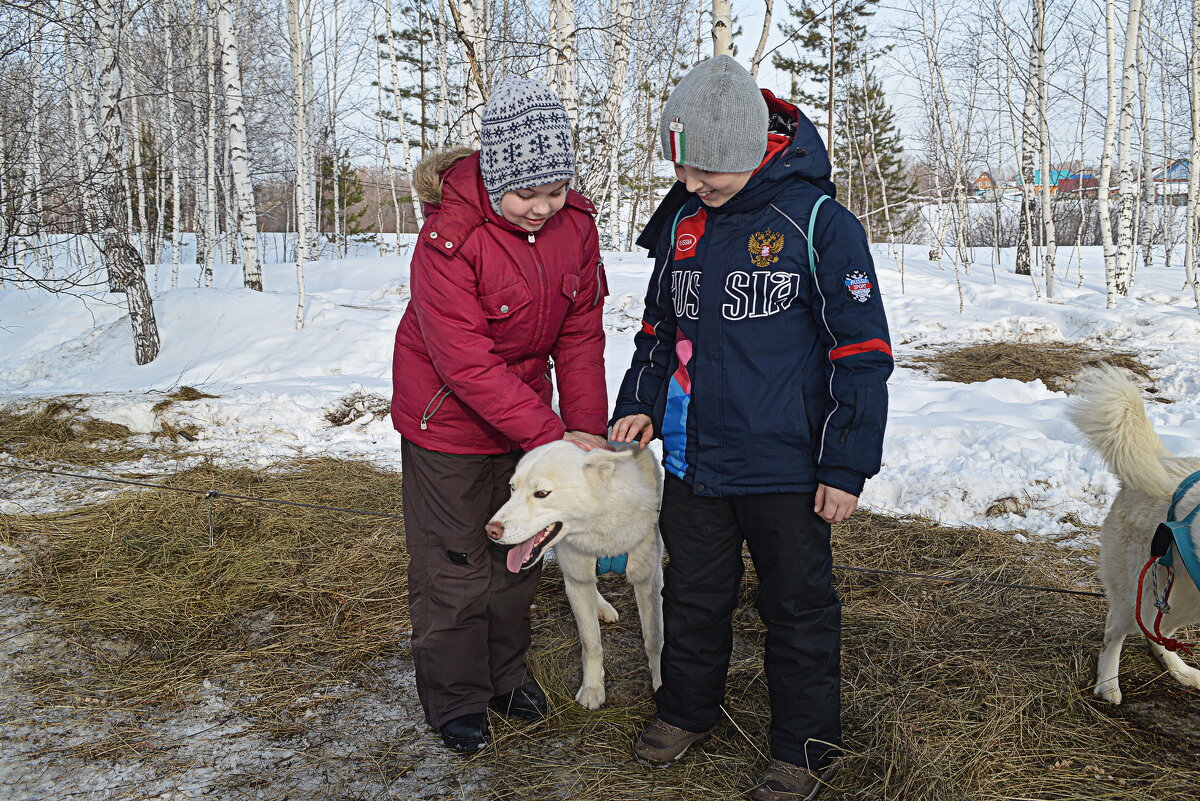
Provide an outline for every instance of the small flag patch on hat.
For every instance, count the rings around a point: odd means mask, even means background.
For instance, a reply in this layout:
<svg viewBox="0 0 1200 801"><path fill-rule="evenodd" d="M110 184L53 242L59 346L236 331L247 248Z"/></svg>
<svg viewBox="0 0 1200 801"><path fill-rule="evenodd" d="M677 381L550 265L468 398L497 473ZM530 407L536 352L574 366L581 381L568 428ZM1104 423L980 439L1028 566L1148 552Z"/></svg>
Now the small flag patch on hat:
<svg viewBox="0 0 1200 801"><path fill-rule="evenodd" d="M676 163L681 163L685 157L685 141L684 128L683 124L678 117L674 117L673 121L668 125L669 130L671 153L671 160Z"/></svg>

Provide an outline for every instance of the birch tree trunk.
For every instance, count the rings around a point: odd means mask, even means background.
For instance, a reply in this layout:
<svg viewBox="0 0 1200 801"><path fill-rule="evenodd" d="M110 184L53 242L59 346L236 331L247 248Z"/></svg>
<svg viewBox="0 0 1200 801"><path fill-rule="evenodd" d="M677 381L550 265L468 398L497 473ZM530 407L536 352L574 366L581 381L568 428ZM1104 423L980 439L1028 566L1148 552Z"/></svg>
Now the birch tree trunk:
<svg viewBox="0 0 1200 801"><path fill-rule="evenodd" d="M219 0L217 25L220 47L232 184L236 196L237 224L240 237L244 287L257 291L263 291L261 266L258 253L258 235L256 206L252 181L249 174L246 126L240 74L240 56L231 7L233 0Z"/></svg>
<svg viewBox="0 0 1200 801"><path fill-rule="evenodd" d="M769 36L772 22L774 0L765 0L764 17L759 41L757 45L751 65L751 76L757 79L758 71Z"/></svg>
<svg viewBox="0 0 1200 801"><path fill-rule="evenodd" d="M202 183L207 181L203 166L206 162L204 133L207 123L204 115L208 105L204 100L205 74L208 58L204 50L204 36L199 9L201 3L193 1L190 5L189 24L191 31L191 89L190 120L192 131L192 163L190 171L192 198L192 225L195 242L195 263L200 270L198 285L203 285L203 266L208 260L208 253L212 246L207 237L206 221L208 217L207 206L207 194Z"/></svg>
<svg viewBox="0 0 1200 801"><path fill-rule="evenodd" d="M1117 159L1120 173L1119 190L1121 203L1118 224L1117 249L1114 273L1114 287L1117 295L1124 296L1128 295L1133 245L1132 217L1136 204L1134 178L1135 163L1131 155L1131 147L1137 75L1137 57L1141 44L1140 30L1142 5L1140 0L1130 0L1126 29L1118 138Z"/></svg>
<svg viewBox="0 0 1200 801"><path fill-rule="evenodd" d="M122 128L120 104L122 89L119 49L123 1L97 0L96 7L100 41L98 50L100 79L101 155L98 160L103 169L105 203L101 207L103 251L106 268L120 286L126 298L132 331L137 365L144 365L154 360L160 351L160 341L151 298L146 284L144 264L138 251L129 241L130 232L124 229L121 221L124 211L121 150L121 134Z"/></svg>
<svg viewBox="0 0 1200 801"><path fill-rule="evenodd" d="M1114 308L1118 293L1117 288L1116 252L1112 235L1110 196L1113 153L1113 141L1119 104L1116 64L1116 37L1115 0L1106 0L1105 7L1106 53L1106 112L1102 143L1101 165L1097 193L1097 197L1100 231L1104 253L1106 284L1106 308Z"/></svg>
<svg viewBox="0 0 1200 801"><path fill-rule="evenodd" d="M1191 287L1196 308L1200 311L1200 282L1197 278L1197 226L1200 215L1200 0L1192 0L1191 6L1192 16L1190 27L1190 50L1188 54L1188 64L1190 80L1189 104L1190 108L1190 163L1187 192L1187 204L1185 222L1185 252L1184 257L1186 281Z"/></svg>
<svg viewBox="0 0 1200 801"><path fill-rule="evenodd" d="M217 95L215 82L216 64L215 54L216 50L214 0L208 0L208 15L205 27L206 42L204 59L208 105L205 138L205 200L206 211L204 224L208 246L203 267L203 286L212 287L218 241L216 188L217 184L216 142L217 136Z"/></svg>
<svg viewBox="0 0 1200 801"><path fill-rule="evenodd" d="M550 86L559 96L571 122L572 131L578 131L577 51L575 0L552 0L551 6L552 26L551 35Z"/></svg>
<svg viewBox="0 0 1200 801"><path fill-rule="evenodd" d="M180 136L176 108L177 104L174 87L174 49L172 37L175 22L174 3L168 3L164 31L164 38L166 57L166 74L168 141L171 157L171 226L169 231L171 243L171 288L177 288L180 263L181 235L180 215L181 209L180 175L181 171Z"/></svg>
<svg viewBox="0 0 1200 801"><path fill-rule="evenodd" d="M446 55L447 41L445 34L446 26L446 0L438 0L438 22L435 27L438 52L437 57L437 68L439 92L439 99L437 115L436 140L437 148L445 147L449 141L449 95L450 79ZM397 240L397 249L399 244Z"/></svg>
<svg viewBox="0 0 1200 801"><path fill-rule="evenodd" d="M724 55L732 55L732 16L730 0L712 0L712 15L713 21L711 33L713 44L713 56Z"/></svg>
<svg viewBox="0 0 1200 801"><path fill-rule="evenodd" d="M1045 44L1045 0L1035 0L1034 6L1035 14L1034 32L1035 36L1036 69L1033 77L1036 83L1038 107L1037 111L1040 166L1043 178L1043 195L1041 205L1042 239L1044 247L1043 269L1047 299L1055 298L1055 275L1056 233L1053 215L1052 181L1047 113L1047 88L1045 68L1046 53Z"/></svg>
<svg viewBox="0 0 1200 801"><path fill-rule="evenodd" d="M1031 45L1028 71L1025 80L1025 92L1022 110L1019 161L1021 192L1021 203L1015 273L1023 275L1032 275L1034 240L1033 214L1036 202L1046 203L1048 175L1042 177L1042 197L1038 201L1035 165L1038 160L1040 130L1038 115L1037 61L1038 57L1037 28L1035 23L1033 41Z"/></svg>
<svg viewBox="0 0 1200 801"><path fill-rule="evenodd" d="M1139 50L1138 68L1139 124L1139 137L1142 179L1140 188L1137 221L1134 227L1137 239L1135 241L1141 243L1143 266L1147 268L1152 266L1153 228L1154 223L1151 218L1151 205L1155 199L1154 185L1152 175L1152 155L1150 145L1148 71L1147 56L1148 40L1143 42ZM1131 260L1131 279L1136 271L1132 266L1136 260ZM1143 30L1143 40L1147 39L1150 32Z"/></svg>
<svg viewBox="0 0 1200 801"><path fill-rule="evenodd" d="M611 71L602 114L600 139L607 151L607 168L601 208L606 208L610 248L619 249L620 205L619 166L621 151L622 103L626 87L633 13L633 0L618 0L615 4L615 15L613 31L610 38L609 58Z"/></svg>
<svg viewBox="0 0 1200 801"><path fill-rule="evenodd" d="M296 165L295 199L297 236L296 247L296 267L298 294L296 325L297 330L304 328L305 291L304 286L304 265L308 257L307 209L309 202L307 195L308 178L304 173L304 167L307 162L307 130L305 62L306 48L301 33L299 0L287 0L287 10L290 36L289 51L292 72L294 101L293 132L295 137Z"/></svg>
<svg viewBox="0 0 1200 801"><path fill-rule="evenodd" d="M478 34L478 23L477 4L484 0L447 0L450 12L454 21L457 35L463 46L468 65L466 100L464 123L469 144L474 147L478 146L481 128L481 111L487 93L486 86L481 72L475 44Z"/></svg>
<svg viewBox="0 0 1200 801"><path fill-rule="evenodd" d="M405 174L412 187L413 167L409 133L402 102L398 62L392 30L392 0L384 0L389 63L393 92L394 110L400 134L402 159ZM421 202L415 191L410 191L410 198L417 230L423 226L424 218ZM396 227L399 234L400 222L399 209L397 209ZM397 248L399 248L399 241L397 236Z"/></svg>

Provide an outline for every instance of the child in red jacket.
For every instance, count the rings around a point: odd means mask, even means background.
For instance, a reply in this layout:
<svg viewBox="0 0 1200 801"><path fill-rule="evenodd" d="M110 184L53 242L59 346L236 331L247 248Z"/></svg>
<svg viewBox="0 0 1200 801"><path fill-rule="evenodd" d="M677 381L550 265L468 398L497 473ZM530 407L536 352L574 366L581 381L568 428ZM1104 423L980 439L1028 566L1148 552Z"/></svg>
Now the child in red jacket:
<svg viewBox="0 0 1200 801"><path fill-rule="evenodd" d="M413 176L428 215L412 257L409 305L396 332L391 417L402 438L404 516L409 557L408 588L417 689L428 721L451 750L468 754L489 742L487 706L521 719L533 719L547 712L545 696L526 670L525 656L530 640L530 610L541 566L515 574L508 571L503 550L488 541L483 527L509 496L509 479L522 452L561 438L586 448L605 447L607 401L603 360L602 306L606 288L591 203L568 187L575 171L570 123L561 102L549 88L535 81L509 76L496 89L483 111L482 151L457 150L428 157ZM551 371L558 377L559 413L552 411Z"/></svg>

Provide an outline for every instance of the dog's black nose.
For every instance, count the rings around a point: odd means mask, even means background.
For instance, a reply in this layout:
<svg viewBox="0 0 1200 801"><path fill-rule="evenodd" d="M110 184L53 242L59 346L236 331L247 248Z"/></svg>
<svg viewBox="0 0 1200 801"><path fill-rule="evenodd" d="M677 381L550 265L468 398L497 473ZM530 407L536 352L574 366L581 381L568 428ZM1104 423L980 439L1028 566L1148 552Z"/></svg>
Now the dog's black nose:
<svg viewBox="0 0 1200 801"><path fill-rule="evenodd" d="M493 521L488 523L485 527L486 532L488 537L493 540L499 540L504 534L504 525L498 522Z"/></svg>

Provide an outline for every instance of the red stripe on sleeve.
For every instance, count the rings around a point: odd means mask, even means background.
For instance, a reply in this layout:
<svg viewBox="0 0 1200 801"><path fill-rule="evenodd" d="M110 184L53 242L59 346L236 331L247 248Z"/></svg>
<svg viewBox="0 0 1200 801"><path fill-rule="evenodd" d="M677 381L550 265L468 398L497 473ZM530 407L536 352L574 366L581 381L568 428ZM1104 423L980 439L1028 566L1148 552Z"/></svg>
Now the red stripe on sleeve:
<svg viewBox="0 0 1200 801"><path fill-rule="evenodd" d="M654 327L650 325L647 321L643 320L642 323L642 331L652 336L656 334Z"/></svg>
<svg viewBox="0 0 1200 801"><path fill-rule="evenodd" d="M830 351L829 356L830 360L834 360L861 353L873 351L879 351L885 353L890 357L892 356L892 351L888 343L880 339L876 338L864 342L841 346Z"/></svg>

